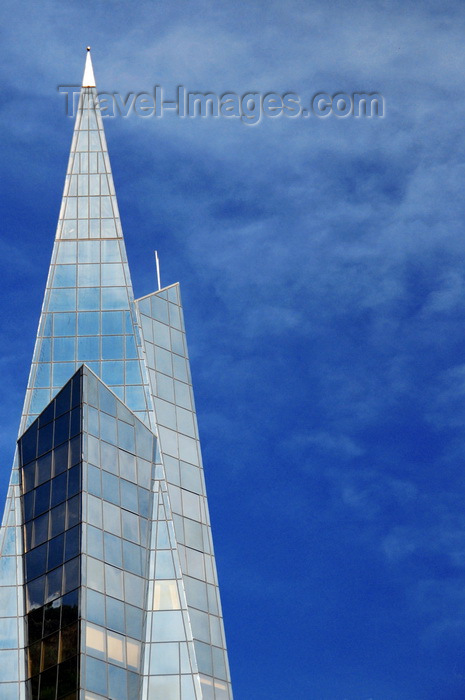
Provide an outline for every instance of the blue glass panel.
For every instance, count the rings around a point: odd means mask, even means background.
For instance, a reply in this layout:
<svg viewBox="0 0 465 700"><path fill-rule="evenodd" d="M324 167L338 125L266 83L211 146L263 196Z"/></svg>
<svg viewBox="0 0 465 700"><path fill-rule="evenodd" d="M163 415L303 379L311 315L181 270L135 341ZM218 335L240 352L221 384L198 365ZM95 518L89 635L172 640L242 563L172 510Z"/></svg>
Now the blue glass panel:
<svg viewBox="0 0 465 700"><path fill-rule="evenodd" d="M70 378L73 374L75 370L75 362L70 362L68 363L53 363L52 370L53 368L53 377L52 386L57 387L62 387Z"/></svg>
<svg viewBox="0 0 465 700"><path fill-rule="evenodd" d="M72 336L76 335L76 313L57 313L53 314L54 318L54 335L59 336Z"/></svg>
<svg viewBox="0 0 465 700"><path fill-rule="evenodd" d="M107 361L102 363L102 371L101 375L104 382L109 385L124 385L124 362L111 361Z"/></svg>
<svg viewBox="0 0 465 700"><path fill-rule="evenodd" d="M126 389L126 402L129 407L134 411L141 411L146 410L146 403L145 394L144 390L142 386L127 386Z"/></svg>
<svg viewBox="0 0 465 700"><path fill-rule="evenodd" d="M102 334L107 335L118 335L123 333L123 312L119 311L111 311L107 312L102 312ZM132 333L132 327L131 330Z"/></svg>
<svg viewBox="0 0 465 700"><path fill-rule="evenodd" d="M124 275L123 266L120 264L113 263L115 264L102 264L101 268L102 280L102 286L116 286L125 285L126 281Z"/></svg>
<svg viewBox="0 0 465 700"><path fill-rule="evenodd" d="M104 336L102 339L102 359L106 360L117 359L124 359L124 344L123 346L124 336Z"/></svg>
<svg viewBox="0 0 465 700"><path fill-rule="evenodd" d="M179 648L177 643L165 643L164 645L156 644L152 645L151 652L150 669L153 674L162 675L179 674Z"/></svg>
<svg viewBox="0 0 465 700"><path fill-rule="evenodd" d="M76 296L75 289L52 289L50 293L49 303L48 307L50 311L74 311L76 308Z"/></svg>
<svg viewBox="0 0 465 700"><path fill-rule="evenodd" d="M102 412L100 414L100 425L101 437L112 444L116 444L116 422L115 418Z"/></svg>
<svg viewBox="0 0 465 700"><path fill-rule="evenodd" d="M58 248L57 258L56 263L74 263L76 259L76 242L60 241Z"/></svg>
<svg viewBox="0 0 465 700"><path fill-rule="evenodd" d="M194 640L196 654L198 666L199 671L208 675L213 675L212 659L210 646L201 642Z"/></svg>
<svg viewBox="0 0 465 700"><path fill-rule="evenodd" d="M128 510L138 513L138 495L137 488L135 484L128 481L122 481L121 484L121 503L122 507Z"/></svg>
<svg viewBox="0 0 465 700"><path fill-rule="evenodd" d="M80 264L78 267L78 285L81 287L94 287L100 285L100 265L96 264Z"/></svg>
<svg viewBox="0 0 465 700"><path fill-rule="evenodd" d="M142 382L140 366L138 361L131 361L126 363L126 384L141 384Z"/></svg>
<svg viewBox="0 0 465 700"><path fill-rule="evenodd" d="M52 333L52 314L44 314L43 319L43 325L41 334L44 336L50 336Z"/></svg>
<svg viewBox="0 0 465 700"><path fill-rule="evenodd" d="M61 337L57 338L54 338L53 345L53 357L54 361L74 361L75 357L75 342L74 338L66 338Z"/></svg>
<svg viewBox="0 0 465 700"><path fill-rule="evenodd" d="M100 306L100 288L96 287L97 288L84 288L78 289L78 310L98 310Z"/></svg>
<svg viewBox="0 0 465 700"><path fill-rule="evenodd" d="M125 633L124 604L122 601L109 597L106 597L106 603L107 625L110 629L112 629L123 634Z"/></svg>
<svg viewBox="0 0 465 700"><path fill-rule="evenodd" d="M51 365L48 363L41 363L37 366L37 370L35 380L35 387L50 387Z"/></svg>
<svg viewBox="0 0 465 700"><path fill-rule="evenodd" d="M86 688L99 694L107 697L107 666L104 662L88 656L86 659ZM92 592L89 590L88 595Z"/></svg>
<svg viewBox="0 0 465 700"><path fill-rule="evenodd" d="M0 681L15 681L18 677L18 654L17 650L0 650ZM6 696L3 695L3 685L2 690L2 698Z"/></svg>
<svg viewBox="0 0 465 700"><path fill-rule="evenodd" d="M181 611L165 611L161 612L153 612L153 641L180 641L185 639L185 634L183 620Z"/></svg>
<svg viewBox="0 0 465 700"><path fill-rule="evenodd" d="M134 428L126 423L122 421L118 421L118 446L123 449L129 452L135 452L135 435ZM131 461L134 462L133 458Z"/></svg>
<svg viewBox="0 0 465 700"><path fill-rule="evenodd" d="M40 344L40 348L39 357L37 358L39 362L49 362L51 359L51 338L43 338Z"/></svg>
<svg viewBox="0 0 465 700"><path fill-rule="evenodd" d="M10 610L12 614L16 614L16 587L6 587L2 586L0 589L0 610Z"/></svg>
<svg viewBox="0 0 465 700"><path fill-rule="evenodd" d="M141 549L139 546L128 541L124 540L123 543L123 554L124 566L125 570L129 571L135 574L140 576L143 574L142 570Z"/></svg>
<svg viewBox="0 0 465 700"><path fill-rule="evenodd" d="M115 536L110 533L104 532L104 539L105 561L117 567L122 568L122 561L121 540L119 537Z"/></svg>
<svg viewBox="0 0 465 700"><path fill-rule="evenodd" d="M101 236L110 238L116 236L116 230L115 223L113 219L102 219L101 224Z"/></svg>
<svg viewBox="0 0 465 700"><path fill-rule="evenodd" d="M127 672L123 669L113 665L114 664L108 664L109 686L109 696L114 700L128 700L127 685Z"/></svg>
<svg viewBox="0 0 465 700"><path fill-rule="evenodd" d="M78 259L79 263L98 263L100 259L100 241L82 241L78 243Z"/></svg>
<svg viewBox="0 0 465 700"><path fill-rule="evenodd" d="M100 409L105 412L111 415L116 416L117 409L116 404L116 400L108 390L101 384L99 386L99 391Z"/></svg>
<svg viewBox="0 0 465 700"><path fill-rule="evenodd" d="M103 240L102 243L102 262L118 262L121 260L121 256L119 244L118 240Z"/></svg>
<svg viewBox="0 0 465 700"><path fill-rule="evenodd" d="M100 497L101 493L101 480L100 469L91 465L88 465L87 478L87 488L88 492L92 494Z"/></svg>
<svg viewBox="0 0 465 700"><path fill-rule="evenodd" d="M103 560L103 535L102 531L89 525L87 527L87 534L88 548L87 550L88 554L99 560ZM94 619L94 621L98 622L98 619ZM104 624L103 620L100 624Z"/></svg>
<svg viewBox="0 0 465 700"><path fill-rule="evenodd" d="M34 389L32 392L30 410L32 414L36 414L41 412L50 401L50 391L47 389Z"/></svg>
<svg viewBox="0 0 465 700"><path fill-rule="evenodd" d="M14 647L17 643L18 639L17 618L2 618L0 621L0 649L6 649Z"/></svg>
<svg viewBox="0 0 465 700"><path fill-rule="evenodd" d="M52 287L76 287L76 265L63 265L59 264L55 266Z"/></svg>
<svg viewBox="0 0 465 700"><path fill-rule="evenodd" d="M134 337L132 335L130 336L126 336L126 358L129 359L136 359L138 358L138 354L136 345ZM128 328L125 329L128 330Z"/></svg>
<svg viewBox="0 0 465 700"><path fill-rule="evenodd" d="M127 309L129 305L127 290L125 287L104 287L102 290L102 309L106 310L119 309Z"/></svg>
<svg viewBox="0 0 465 700"><path fill-rule="evenodd" d="M99 324L100 316L99 312L79 312L78 315L78 331L79 335L98 335L100 331Z"/></svg>
<svg viewBox="0 0 465 700"><path fill-rule="evenodd" d="M100 340L99 336L86 336L78 338L78 347L77 358L79 362L84 362L92 360L98 360L100 355Z"/></svg>

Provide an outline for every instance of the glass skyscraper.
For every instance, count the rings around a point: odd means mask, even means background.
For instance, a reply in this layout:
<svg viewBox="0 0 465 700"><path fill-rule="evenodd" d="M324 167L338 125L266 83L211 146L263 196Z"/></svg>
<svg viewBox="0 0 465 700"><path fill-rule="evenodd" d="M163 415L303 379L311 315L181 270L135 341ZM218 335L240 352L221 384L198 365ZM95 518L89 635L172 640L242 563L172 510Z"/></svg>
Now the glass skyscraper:
<svg viewBox="0 0 465 700"><path fill-rule="evenodd" d="M19 437L0 534L0 699L7 700L228 700L232 697L218 586L178 283L134 300L102 121L98 106L91 60L88 53L53 251L19 431Z"/></svg>

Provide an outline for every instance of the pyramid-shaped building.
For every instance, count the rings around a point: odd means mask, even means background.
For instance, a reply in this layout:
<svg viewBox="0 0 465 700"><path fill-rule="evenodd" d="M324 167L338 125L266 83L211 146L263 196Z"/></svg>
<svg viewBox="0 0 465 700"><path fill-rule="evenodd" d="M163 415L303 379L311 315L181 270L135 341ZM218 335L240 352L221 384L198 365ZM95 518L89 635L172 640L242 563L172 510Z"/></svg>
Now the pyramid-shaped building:
<svg viewBox="0 0 465 700"><path fill-rule="evenodd" d="M91 60L88 53L53 251L0 534L0 699L5 700L228 700L232 698L221 608L178 283L134 300Z"/></svg>

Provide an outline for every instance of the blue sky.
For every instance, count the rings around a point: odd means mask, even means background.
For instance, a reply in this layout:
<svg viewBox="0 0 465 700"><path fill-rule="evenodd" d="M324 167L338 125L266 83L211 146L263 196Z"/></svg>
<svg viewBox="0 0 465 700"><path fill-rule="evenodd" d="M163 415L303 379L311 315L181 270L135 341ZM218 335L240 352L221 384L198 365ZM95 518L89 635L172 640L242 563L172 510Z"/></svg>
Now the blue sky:
<svg viewBox="0 0 465 700"><path fill-rule="evenodd" d="M2 47L0 121L1 130L0 345L2 388L0 399L1 496L5 493L54 235L73 126L56 86L80 83L86 44L91 44L99 91L150 92L157 83L173 93L179 83L191 91L299 93L304 100L317 92L377 91L384 95L387 110L384 119L265 119L253 127L227 119L107 119L105 125L136 296L151 292L156 284L152 250L160 251L163 284L181 281L235 696L239 700L459 700L465 698L465 339L464 130L465 6L458 2L234 2L24 1L4 0L0 9Z"/></svg>

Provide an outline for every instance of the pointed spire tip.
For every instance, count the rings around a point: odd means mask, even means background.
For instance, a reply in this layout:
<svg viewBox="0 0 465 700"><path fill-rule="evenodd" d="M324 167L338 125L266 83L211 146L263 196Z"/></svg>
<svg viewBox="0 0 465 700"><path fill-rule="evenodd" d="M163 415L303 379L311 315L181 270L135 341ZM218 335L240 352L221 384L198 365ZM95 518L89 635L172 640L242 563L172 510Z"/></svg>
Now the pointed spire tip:
<svg viewBox="0 0 465 700"><path fill-rule="evenodd" d="M84 74L82 84L82 88L92 87L96 87L96 84L93 69L91 57L90 52L90 46L87 46L86 60Z"/></svg>

